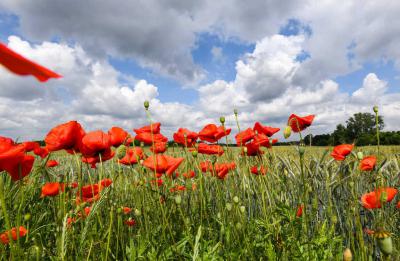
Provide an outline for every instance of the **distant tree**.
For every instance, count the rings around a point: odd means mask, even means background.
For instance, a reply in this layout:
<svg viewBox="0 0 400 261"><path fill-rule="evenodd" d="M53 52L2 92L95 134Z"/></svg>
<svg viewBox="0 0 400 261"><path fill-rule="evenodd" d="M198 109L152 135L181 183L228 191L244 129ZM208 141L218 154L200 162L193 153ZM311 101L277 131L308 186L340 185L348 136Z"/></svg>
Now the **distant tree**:
<svg viewBox="0 0 400 261"><path fill-rule="evenodd" d="M347 139L348 142L359 138L361 134L373 134L376 132L375 119L375 115L374 115L370 113L356 113L346 121ZM383 117L379 115L378 121L379 125L379 129L381 130L384 128L384 124Z"/></svg>
<svg viewBox="0 0 400 261"><path fill-rule="evenodd" d="M348 138L347 135L348 131L344 125L342 124L340 124L336 126L336 130L332 133L332 141L333 145L342 144L342 143L346 143Z"/></svg>

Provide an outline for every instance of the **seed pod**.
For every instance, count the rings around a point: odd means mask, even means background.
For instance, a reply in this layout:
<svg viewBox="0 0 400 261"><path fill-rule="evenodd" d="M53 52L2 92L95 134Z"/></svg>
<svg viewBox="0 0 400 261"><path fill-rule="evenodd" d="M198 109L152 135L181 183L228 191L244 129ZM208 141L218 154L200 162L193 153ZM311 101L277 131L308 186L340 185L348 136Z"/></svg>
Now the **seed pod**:
<svg viewBox="0 0 400 261"><path fill-rule="evenodd" d="M239 202L239 198L236 196L234 196L233 199L234 203L238 204Z"/></svg>
<svg viewBox="0 0 400 261"><path fill-rule="evenodd" d="M231 211L232 209L232 204L230 203L226 203L226 207L227 211Z"/></svg>
<svg viewBox="0 0 400 261"><path fill-rule="evenodd" d="M377 238L377 240L378 246L381 252L387 256L391 255L393 251L393 247L392 238L389 236L382 238Z"/></svg>
<svg viewBox="0 0 400 261"><path fill-rule="evenodd" d="M126 146L122 144L122 145L119 146L116 151L116 155L118 159L122 159L125 155L127 150Z"/></svg>
<svg viewBox="0 0 400 261"><path fill-rule="evenodd" d="M240 206L240 209L241 213L245 213L245 209L246 211L245 206Z"/></svg>
<svg viewBox="0 0 400 261"><path fill-rule="evenodd" d="M225 122L225 117L221 116L220 119L221 124L224 124Z"/></svg>
<svg viewBox="0 0 400 261"><path fill-rule="evenodd" d="M300 144L300 146L298 148L299 153L301 156L304 155L305 151L305 147L304 144Z"/></svg>
<svg viewBox="0 0 400 261"><path fill-rule="evenodd" d="M378 113L378 106L375 105L373 108L374 113Z"/></svg>
<svg viewBox="0 0 400 261"><path fill-rule="evenodd" d="M348 248L346 248L343 254L343 261L351 261L352 259L352 254L350 249Z"/></svg>
<svg viewBox="0 0 400 261"><path fill-rule="evenodd" d="M29 221L31 219L31 215L32 214L28 213L24 215L24 219L25 221Z"/></svg>
<svg viewBox="0 0 400 261"><path fill-rule="evenodd" d="M283 134L285 139L287 139L291 136L291 132L292 130L290 126L286 126L285 130L284 128L284 132Z"/></svg>

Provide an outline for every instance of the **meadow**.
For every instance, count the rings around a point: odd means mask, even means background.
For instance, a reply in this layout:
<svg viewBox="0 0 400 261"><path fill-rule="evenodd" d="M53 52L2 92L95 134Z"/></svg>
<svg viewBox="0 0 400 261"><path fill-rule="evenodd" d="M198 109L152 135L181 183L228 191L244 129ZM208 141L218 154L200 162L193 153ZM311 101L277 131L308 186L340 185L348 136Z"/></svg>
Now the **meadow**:
<svg viewBox="0 0 400 261"><path fill-rule="evenodd" d="M117 161L117 156L105 162L100 161L95 169L82 162L79 154L69 154L64 151L53 152L42 159L38 158L28 177L15 182L5 173L1 176L1 212L0 221L2 228L23 226L28 232L19 235L7 244L0 244L2 260L189 260L342 260L346 248L350 250L354 260L372 260L379 258L390 260L400 256L399 231L399 213L395 201L385 204L379 209L368 209L362 206L360 198L380 184L386 187L397 187L399 182L400 146L380 146L379 151L377 146L353 148L343 161L337 161L331 155L333 147L283 146L264 149L264 153L253 157L245 156L238 147L223 147L224 153L219 156L198 153L176 145L169 147L164 154L184 159L176 170L156 178L151 170L140 163L126 166ZM79 194L75 191L85 184L94 184L106 180L93 201L78 200ZM392 246L390 255L383 255L374 233L381 233L383 229L389 232ZM370 171L361 171L360 160L366 155L378 155L377 165ZM49 180L76 186L65 185L55 193L44 196L42 188ZM236 163L222 178L214 171L219 163ZM59 164L51 168L48 164L50 160L56 160ZM209 169L202 163L208 160L214 168ZM144 151L147 156L151 154L147 146Z"/></svg>

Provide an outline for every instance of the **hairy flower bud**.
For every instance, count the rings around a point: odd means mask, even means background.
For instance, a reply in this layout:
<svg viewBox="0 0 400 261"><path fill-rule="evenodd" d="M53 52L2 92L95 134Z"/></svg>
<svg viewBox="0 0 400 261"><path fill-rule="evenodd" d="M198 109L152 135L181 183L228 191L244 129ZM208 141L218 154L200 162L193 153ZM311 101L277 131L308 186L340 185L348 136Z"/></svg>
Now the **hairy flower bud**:
<svg viewBox="0 0 400 261"><path fill-rule="evenodd" d="M225 117L221 116L220 119L221 124L224 124L225 122Z"/></svg>
<svg viewBox="0 0 400 261"><path fill-rule="evenodd" d="M290 137L291 133L292 130L290 126L286 126L286 128L284 130L283 134L285 139L288 139Z"/></svg>
<svg viewBox="0 0 400 261"><path fill-rule="evenodd" d="M196 150L195 150L193 152L192 150L192 155L195 159L198 155L198 151Z"/></svg>
<svg viewBox="0 0 400 261"><path fill-rule="evenodd" d="M374 113L378 113L378 106L375 105L373 108Z"/></svg>
<svg viewBox="0 0 400 261"><path fill-rule="evenodd" d="M119 146L116 151L116 155L118 159L122 159L125 155L127 150L126 146L122 144L122 145Z"/></svg>
<svg viewBox="0 0 400 261"><path fill-rule="evenodd" d="M363 152L359 151L358 153L357 151L357 156L358 160L362 160L364 157Z"/></svg>
<svg viewBox="0 0 400 261"><path fill-rule="evenodd" d="M145 100L147 101L144 101L144 106L147 111L148 109L150 104L149 101Z"/></svg>

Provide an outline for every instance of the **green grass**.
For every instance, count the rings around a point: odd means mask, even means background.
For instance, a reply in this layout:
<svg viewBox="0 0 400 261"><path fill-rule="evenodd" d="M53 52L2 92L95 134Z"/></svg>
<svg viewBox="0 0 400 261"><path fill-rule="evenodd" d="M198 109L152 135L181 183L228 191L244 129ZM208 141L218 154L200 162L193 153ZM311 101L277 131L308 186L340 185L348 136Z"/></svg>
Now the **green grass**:
<svg viewBox="0 0 400 261"><path fill-rule="evenodd" d="M43 167L44 161L37 159L35 168L29 176L20 182L13 183L6 173L2 173L6 212L12 227L23 225L29 230L27 236L9 245L0 245L1 259L33 260L184 260L341 260L345 248L351 248L354 260L367 260L380 254L374 239L363 232L363 228L376 229L384 220L384 228L392 233L394 251L392 258L400 257L399 231L399 211L396 207L397 197L383 209L370 211L364 209L360 203L361 195L372 190L379 184L398 188L400 147L382 145L377 170L363 173L359 170L356 152L363 151L365 155L376 154L377 147L356 147L343 163L334 161L330 155L331 148L306 147L303 162L295 146L267 148L262 157L241 157L236 148L226 148L224 155L218 158L217 162L236 162L237 168L229 173L225 181L199 171L199 162L211 158L200 154L196 159L181 148L169 148L168 155L186 157L177 172L196 171L196 177L188 181L181 176L174 180L164 176L164 185L160 187L152 186L153 174L140 165L128 167L117 164L115 159L101 164L94 170L81 163L80 159L63 152L50 155L50 159L57 159L61 165L50 170ZM103 190L100 199L93 204L91 214L68 227L66 223L68 217L77 217L84 207L75 205L75 190L69 190L55 197L40 198L41 187L46 181L76 182L81 174L83 184L94 183L105 177L113 179L113 185ZM264 176L252 175L249 170L254 165L268 166L268 173ZM168 190L176 184L185 185L187 191L172 193ZM303 217L296 217L296 211L299 204L304 204ZM136 226L128 227L123 223L130 217L136 221ZM4 211L0 215L0 222L3 232L6 228ZM120 211L123 206L130 207L133 211L127 215ZM160 203L160 197L164 197L166 202ZM198 187L192 191L193 182Z"/></svg>

